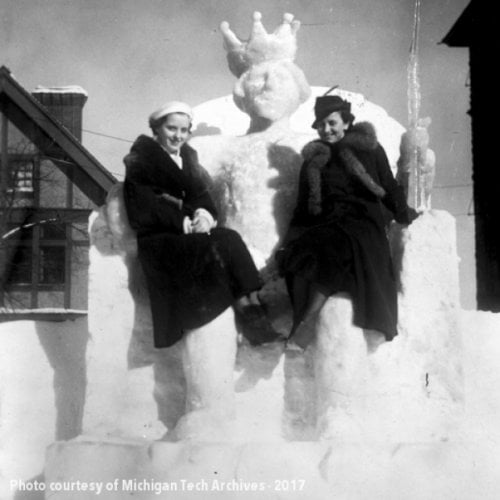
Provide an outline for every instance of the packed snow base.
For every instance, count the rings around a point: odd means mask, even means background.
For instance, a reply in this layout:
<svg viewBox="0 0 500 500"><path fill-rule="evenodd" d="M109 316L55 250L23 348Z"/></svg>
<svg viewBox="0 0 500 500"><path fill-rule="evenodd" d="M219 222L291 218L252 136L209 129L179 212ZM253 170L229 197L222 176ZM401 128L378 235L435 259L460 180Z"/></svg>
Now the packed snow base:
<svg viewBox="0 0 500 500"><path fill-rule="evenodd" d="M131 414L140 394L138 389L147 377L139 370L123 371L118 393L111 398L101 400L101 415L112 412L123 437L87 437L53 444L56 415L53 381L55 371L65 367L51 367L47 358L45 339L52 339L57 359L63 360L67 347L76 354L85 344L88 330L84 320L57 324L25 321L0 324L4 348L0 354L0 379L2 386L1 462L2 466L0 498L8 500L32 490L37 484L45 484L43 476L39 476L45 466L47 482L113 482L118 478L177 483L180 489L179 479L211 482L215 477L227 482L233 479L246 482L306 479L306 487L300 494L307 498L400 499L456 498L461 500L496 499L500 490L498 473L500 397L496 388L500 386L500 370L497 362L500 357L500 314L472 311L459 311L459 327L463 341L463 360L465 407L453 436L443 442L384 443L378 434L369 435L365 443L297 442L265 442L270 431L257 443L207 443L191 442L169 443L138 438L129 440L124 423L120 419L121 411ZM312 494L313 480L324 486L325 457L332 462L328 477L328 496ZM64 373L68 384L81 384L78 368L82 363L73 359ZM125 335L122 344L118 344L115 361L107 370L102 366L102 383L111 375L119 356L123 356L128 344ZM413 413L404 413L401 426L427 417L427 408L417 408ZM175 496L170 492L166 498L211 498L206 493L197 491ZM286 494L271 490L254 498L294 498L290 491ZM57 385L55 389L56 397L65 394L77 400L72 390ZM70 429L74 426L75 406L62 428ZM86 498L83 491L77 496L59 491L56 498ZM135 498L159 498L149 492L137 492ZM99 498L124 498L115 493L104 492ZM251 493L246 492L229 498L251 498ZM149 392L143 389L143 402L152 398ZM224 498L221 493L213 492L212 498ZM50 445L48 459L46 464L45 448ZM282 396L273 394L270 403ZM131 393L136 395L134 400L127 399Z"/></svg>

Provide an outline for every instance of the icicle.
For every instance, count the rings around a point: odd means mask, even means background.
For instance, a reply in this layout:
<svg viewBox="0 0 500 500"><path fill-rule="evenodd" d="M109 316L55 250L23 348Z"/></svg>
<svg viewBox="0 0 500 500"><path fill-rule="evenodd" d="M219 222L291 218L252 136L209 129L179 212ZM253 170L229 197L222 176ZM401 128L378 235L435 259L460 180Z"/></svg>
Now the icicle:
<svg viewBox="0 0 500 500"><path fill-rule="evenodd" d="M415 0L412 40L410 49L410 53L407 71L408 99L408 120L409 132L413 135L416 131L419 117L421 98L419 76L419 63L418 54L420 19L420 0ZM420 173L418 167L418 150L416 141L413 141L411 154L409 194L413 193L413 201L412 205L417 209L422 203L422 195L420 192Z"/></svg>
<svg viewBox="0 0 500 500"><path fill-rule="evenodd" d="M421 98L419 76L419 62L418 55L420 16L420 0L415 0L415 6L412 39L410 50L410 54L407 71L408 87L408 105L409 127L415 127L417 123L419 115Z"/></svg>

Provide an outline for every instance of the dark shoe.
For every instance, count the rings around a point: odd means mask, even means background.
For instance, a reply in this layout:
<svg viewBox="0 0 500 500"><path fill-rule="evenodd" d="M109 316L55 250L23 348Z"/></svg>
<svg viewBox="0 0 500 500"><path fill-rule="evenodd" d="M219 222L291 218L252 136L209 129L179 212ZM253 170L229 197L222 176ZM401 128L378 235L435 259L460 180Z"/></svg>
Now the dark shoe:
<svg viewBox="0 0 500 500"><path fill-rule="evenodd" d="M269 320L263 307L260 305L251 304L242 308L237 311L237 317L240 328L244 336L252 346L256 346L268 343L280 341L284 341L284 336L275 330Z"/></svg>
<svg viewBox="0 0 500 500"><path fill-rule="evenodd" d="M298 324L293 326L292 331L287 340L287 345L298 346L294 350L302 349L304 351L313 340L315 338L317 325L318 313L312 313L307 316Z"/></svg>

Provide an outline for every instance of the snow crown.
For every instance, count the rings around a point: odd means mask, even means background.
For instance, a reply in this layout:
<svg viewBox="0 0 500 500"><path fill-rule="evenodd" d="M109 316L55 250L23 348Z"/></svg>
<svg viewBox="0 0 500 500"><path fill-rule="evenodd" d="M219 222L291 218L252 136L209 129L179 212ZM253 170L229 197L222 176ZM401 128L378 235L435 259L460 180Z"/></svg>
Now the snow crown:
<svg viewBox="0 0 500 500"><path fill-rule="evenodd" d="M294 15L287 13L284 14L282 24L277 27L274 33L270 34L266 31L261 21L262 17L261 12L254 12L253 17L253 24L251 34L249 40L245 42L240 41L231 29L226 21L222 22L220 27L223 35L224 43L230 70L235 76L239 77L252 66L267 61L287 60L293 62L297 48L296 43L296 34L300 27L300 22L294 19Z"/></svg>

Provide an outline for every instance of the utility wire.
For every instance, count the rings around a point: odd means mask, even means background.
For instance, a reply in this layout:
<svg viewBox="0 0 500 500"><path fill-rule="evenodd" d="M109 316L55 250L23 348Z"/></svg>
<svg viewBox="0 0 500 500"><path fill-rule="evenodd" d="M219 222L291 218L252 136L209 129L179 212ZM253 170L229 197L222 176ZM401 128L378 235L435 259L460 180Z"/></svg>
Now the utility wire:
<svg viewBox="0 0 500 500"><path fill-rule="evenodd" d="M97 132L91 131L87 129L82 129L82 132L85 132L94 135L100 136L117 140L124 142L131 143L135 142L131 140L118 137Z"/></svg>
<svg viewBox="0 0 500 500"><path fill-rule="evenodd" d="M119 137L101 133L82 128L82 132L88 133L94 135L100 136L117 140L129 143L133 143L135 141L127 139L126 139ZM66 129L69 131L68 127L67 127L57 118L55 118L56 121ZM40 119L46 122L49 122L50 120L46 118L42 118Z"/></svg>
<svg viewBox="0 0 500 500"><path fill-rule="evenodd" d="M43 159L47 159L55 162L67 164L75 167L79 167L78 166L75 162L49 156L45 154L41 155ZM112 171L107 168L106 169L106 170L114 175L122 177L126 175L122 172L120 173Z"/></svg>

